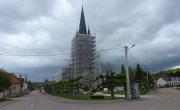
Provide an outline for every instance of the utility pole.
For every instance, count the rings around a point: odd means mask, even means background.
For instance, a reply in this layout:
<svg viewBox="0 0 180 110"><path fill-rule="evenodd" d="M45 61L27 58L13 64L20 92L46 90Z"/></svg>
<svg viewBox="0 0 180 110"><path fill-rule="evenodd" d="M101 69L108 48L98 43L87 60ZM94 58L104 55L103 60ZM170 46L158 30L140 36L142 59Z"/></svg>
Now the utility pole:
<svg viewBox="0 0 180 110"><path fill-rule="evenodd" d="M153 73L153 87L155 90L155 75L154 74L156 73Z"/></svg>
<svg viewBox="0 0 180 110"><path fill-rule="evenodd" d="M125 63L126 77L126 89L127 99L130 100L131 98L131 91L130 88L131 90L130 84L129 71L128 58L128 51L129 47L128 46L124 46L125 52ZM134 43L130 48L134 47L135 45Z"/></svg>
<svg viewBox="0 0 180 110"><path fill-rule="evenodd" d="M129 71L128 58L128 47L126 46L124 46L125 50L125 66L126 70L125 68L126 72L126 89L127 99L130 100L131 98L130 84L129 75Z"/></svg>

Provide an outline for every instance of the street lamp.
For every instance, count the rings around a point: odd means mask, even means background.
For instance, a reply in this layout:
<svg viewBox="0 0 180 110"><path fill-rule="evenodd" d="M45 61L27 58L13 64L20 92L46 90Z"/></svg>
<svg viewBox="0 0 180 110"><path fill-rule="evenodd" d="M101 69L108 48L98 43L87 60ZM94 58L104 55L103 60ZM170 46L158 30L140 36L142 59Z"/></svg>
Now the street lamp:
<svg viewBox="0 0 180 110"><path fill-rule="evenodd" d="M136 45L134 44L129 48L128 46L124 46L125 52L125 66L126 70L125 68L126 72L126 87L127 99L130 100L131 98L131 94L130 85L129 72L128 58L128 49L132 48Z"/></svg>

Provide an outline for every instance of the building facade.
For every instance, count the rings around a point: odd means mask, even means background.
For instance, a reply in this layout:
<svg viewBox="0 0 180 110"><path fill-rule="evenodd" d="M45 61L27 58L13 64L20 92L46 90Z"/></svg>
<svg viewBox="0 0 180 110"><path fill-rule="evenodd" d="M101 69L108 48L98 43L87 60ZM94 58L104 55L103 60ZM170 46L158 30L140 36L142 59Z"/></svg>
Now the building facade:
<svg viewBox="0 0 180 110"><path fill-rule="evenodd" d="M156 82L157 87L169 87L176 86L180 85L180 78L178 77L160 77Z"/></svg>
<svg viewBox="0 0 180 110"><path fill-rule="evenodd" d="M12 94L19 94L21 91L22 86L23 82L20 82L22 81L18 79L16 75L12 73L11 75L10 73L10 78L11 86L9 88L9 93Z"/></svg>

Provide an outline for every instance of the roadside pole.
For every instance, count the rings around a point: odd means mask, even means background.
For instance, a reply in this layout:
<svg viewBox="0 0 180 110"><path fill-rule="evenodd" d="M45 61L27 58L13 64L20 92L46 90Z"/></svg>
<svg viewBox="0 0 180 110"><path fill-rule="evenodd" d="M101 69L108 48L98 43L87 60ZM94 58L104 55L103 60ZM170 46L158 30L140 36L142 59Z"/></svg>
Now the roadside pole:
<svg viewBox="0 0 180 110"><path fill-rule="evenodd" d="M127 99L130 100L131 99L131 95L130 86L129 74L129 70L128 59L128 47L126 46L124 46L125 50L125 61L126 75L126 85Z"/></svg>

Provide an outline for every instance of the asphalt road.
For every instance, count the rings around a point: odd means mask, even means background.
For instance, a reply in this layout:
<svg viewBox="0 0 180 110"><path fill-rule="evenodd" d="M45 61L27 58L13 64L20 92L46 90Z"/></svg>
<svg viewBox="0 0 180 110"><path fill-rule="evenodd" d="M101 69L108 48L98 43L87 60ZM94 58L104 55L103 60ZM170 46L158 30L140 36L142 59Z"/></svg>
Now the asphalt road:
<svg viewBox="0 0 180 110"><path fill-rule="evenodd" d="M60 98L48 95L42 94L41 94L37 91L32 92L29 96L18 98L13 100L9 102L0 103L0 110L180 110L180 91L171 89L160 89L160 90L152 92L142 98L138 100L126 101L73 101Z"/></svg>

